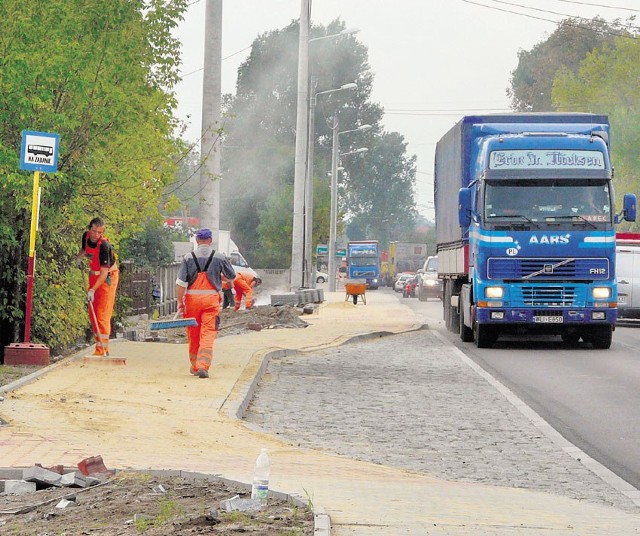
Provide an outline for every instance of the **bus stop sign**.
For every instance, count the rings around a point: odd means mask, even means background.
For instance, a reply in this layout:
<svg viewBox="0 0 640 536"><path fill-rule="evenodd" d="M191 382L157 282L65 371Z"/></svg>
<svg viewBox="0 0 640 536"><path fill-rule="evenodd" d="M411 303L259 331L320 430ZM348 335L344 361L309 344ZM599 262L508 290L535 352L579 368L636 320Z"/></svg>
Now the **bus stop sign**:
<svg viewBox="0 0 640 536"><path fill-rule="evenodd" d="M20 168L24 170L54 173L57 169L59 146L59 134L30 131L24 130L22 133Z"/></svg>

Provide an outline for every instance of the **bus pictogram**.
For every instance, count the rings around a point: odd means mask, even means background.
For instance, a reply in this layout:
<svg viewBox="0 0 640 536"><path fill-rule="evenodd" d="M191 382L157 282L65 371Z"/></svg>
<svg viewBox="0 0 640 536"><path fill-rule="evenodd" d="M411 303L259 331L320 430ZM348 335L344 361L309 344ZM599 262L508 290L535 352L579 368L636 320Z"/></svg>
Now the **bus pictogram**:
<svg viewBox="0 0 640 536"><path fill-rule="evenodd" d="M27 152L36 155L44 155L48 157L53 156L54 148L50 146L38 145L34 145L30 144L27 148Z"/></svg>

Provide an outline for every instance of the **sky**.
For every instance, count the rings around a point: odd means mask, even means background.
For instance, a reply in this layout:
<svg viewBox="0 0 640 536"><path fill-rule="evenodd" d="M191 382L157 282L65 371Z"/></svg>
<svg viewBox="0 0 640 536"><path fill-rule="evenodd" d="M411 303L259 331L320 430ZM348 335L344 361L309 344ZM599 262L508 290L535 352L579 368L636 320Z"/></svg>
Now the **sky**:
<svg viewBox="0 0 640 536"><path fill-rule="evenodd" d="M311 0L311 22L325 25L337 18L342 19L348 28L359 28L356 39L368 48L369 62L374 78L371 100L386 109L382 123L385 131L402 133L407 143L407 155L417 155L417 171L415 195L419 213L433 220L433 164L436 143L462 116L477 113L493 113L509 111L510 101L506 93L512 72L518 66L518 51L530 49L553 33L559 21L569 16L591 18L597 15L609 21L640 15L640 3L636 0L601 0L579 1L557 0ZM248 56L252 42L259 34L284 27L300 16L301 0L223 0L222 65L222 93L234 93L238 67ZM176 33L182 44L182 81L176 88L178 100L177 116L190 125L184 137L194 142L200 137L205 0L193 0Z"/></svg>

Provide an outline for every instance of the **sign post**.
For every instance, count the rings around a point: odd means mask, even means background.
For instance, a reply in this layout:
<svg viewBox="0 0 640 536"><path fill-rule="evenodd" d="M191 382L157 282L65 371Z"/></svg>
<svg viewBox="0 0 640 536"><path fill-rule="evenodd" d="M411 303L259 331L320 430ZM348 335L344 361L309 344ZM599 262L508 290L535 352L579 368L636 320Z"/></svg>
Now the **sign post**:
<svg viewBox="0 0 640 536"><path fill-rule="evenodd" d="M34 275L35 271L35 253L36 233L38 228L39 214L40 188L39 184L41 172L55 172L57 168L59 145L59 135L41 132L29 131L22 131L20 169L34 171L30 236L26 302L24 344L14 343L5 348L4 363L10 365L30 364L35 365L49 365L49 349L44 345L31 344L30 339Z"/></svg>

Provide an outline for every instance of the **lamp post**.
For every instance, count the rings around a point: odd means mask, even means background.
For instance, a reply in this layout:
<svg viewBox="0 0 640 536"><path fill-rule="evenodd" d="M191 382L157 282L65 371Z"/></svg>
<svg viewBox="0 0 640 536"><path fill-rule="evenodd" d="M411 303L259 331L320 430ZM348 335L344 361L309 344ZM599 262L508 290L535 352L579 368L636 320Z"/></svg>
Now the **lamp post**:
<svg viewBox="0 0 640 536"><path fill-rule="evenodd" d="M317 38L309 39L311 0L301 0L301 6L299 24L298 61L296 132L294 168L294 186L291 265L290 280L290 286L295 289L301 287L303 282L304 242L304 212L306 163L304 159L308 155L309 143L308 133L309 91L309 61L308 47L310 42L349 34L356 33L359 29L346 29L338 34Z"/></svg>
<svg viewBox="0 0 640 536"><path fill-rule="evenodd" d="M339 152L339 136L346 133L360 131L365 131L370 129L372 125L363 125L355 129L348 130L341 132L338 131L339 125L337 114L334 114L333 122L332 155L331 188L330 232L328 251L328 260L329 292L336 292L336 257L337 223L337 183ZM343 155L362 153L369 150L365 148L361 148Z"/></svg>
<svg viewBox="0 0 640 536"><path fill-rule="evenodd" d="M309 119L309 129L308 136L309 144L307 162L307 171L305 185L304 259L304 264L303 285L308 286L315 287L315 281L313 281L312 254L313 210L313 178L315 134L315 112L317 97L323 95L333 93L338 91L356 89L357 83L347 83L338 88L314 93L316 81L312 77Z"/></svg>

